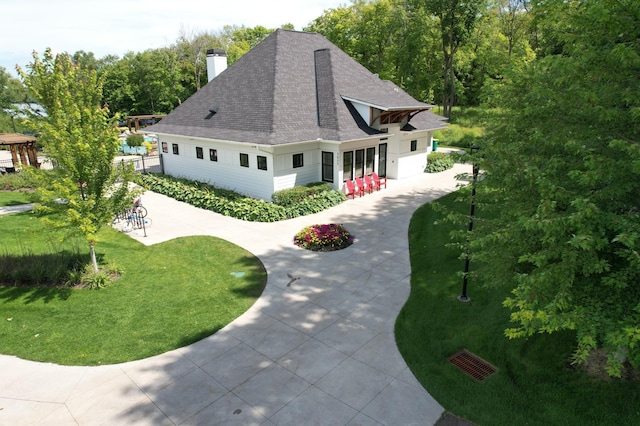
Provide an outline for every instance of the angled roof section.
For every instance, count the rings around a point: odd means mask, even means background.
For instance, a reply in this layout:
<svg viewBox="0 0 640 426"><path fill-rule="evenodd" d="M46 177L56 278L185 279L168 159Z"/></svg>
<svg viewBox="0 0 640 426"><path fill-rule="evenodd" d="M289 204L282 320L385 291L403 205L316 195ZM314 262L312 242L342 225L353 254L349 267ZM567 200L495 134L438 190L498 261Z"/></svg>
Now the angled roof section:
<svg viewBox="0 0 640 426"><path fill-rule="evenodd" d="M151 132L212 139L271 145L293 143L320 139L342 141L364 138L379 132L369 127L350 103L354 101L386 110L405 109L420 111L410 122L418 130L444 128L443 118L428 111L430 105L417 101L392 83L380 79L319 34L278 29L175 109L160 122L146 129Z"/></svg>

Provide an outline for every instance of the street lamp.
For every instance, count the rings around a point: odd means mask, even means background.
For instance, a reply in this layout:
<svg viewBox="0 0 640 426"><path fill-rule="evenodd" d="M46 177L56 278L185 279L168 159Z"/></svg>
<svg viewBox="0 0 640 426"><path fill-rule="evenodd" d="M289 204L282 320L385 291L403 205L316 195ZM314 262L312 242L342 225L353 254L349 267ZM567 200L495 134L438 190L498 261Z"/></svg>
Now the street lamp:
<svg viewBox="0 0 640 426"><path fill-rule="evenodd" d="M476 164L475 157L475 152L482 148L476 145L472 145L470 149L472 157L472 188L470 209L468 229L469 234L473 229L473 225L475 209L476 183L479 169ZM471 299L467 295L467 285L468 281L470 257L468 235L467 238L467 243L465 265L463 279L462 293L457 297L460 302L469 302Z"/></svg>

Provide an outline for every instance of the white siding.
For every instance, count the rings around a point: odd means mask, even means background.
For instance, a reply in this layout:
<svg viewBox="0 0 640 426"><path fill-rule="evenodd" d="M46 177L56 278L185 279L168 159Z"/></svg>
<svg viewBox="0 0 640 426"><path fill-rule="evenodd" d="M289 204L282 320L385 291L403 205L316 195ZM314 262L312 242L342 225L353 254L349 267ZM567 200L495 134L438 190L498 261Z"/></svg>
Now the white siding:
<svg viewBox="0 0 640 426"><path fill-rule="evenodd" d="M316 182L321 180L321 161L320 148L318 143L310 143L306 144L281 146L275 148L274 153L275 168L274 175L274 192L279 190L286 189L296 186L305 185L312 182ZM294 154L303 154L303 167L293 168L293 158Z"/></svg>
<svg viewBox="0 0 640 426"><path fill-rule="evenodd" d="M406 133L401 136L399 144L397 162L397 179L401 179L417 175L424 173L427 161L427 154L430 148L431 138L430 132L416 132L412 133ZM416 151L411 151L411 141L416 139Z"/></svg>
<svg viewBox="0 0 640 426"><path fill-rule="evenodd" d="M167 141L168 153L163 153L163 162L165 173L169 175L196 180L211 184L221 188L231 189L243 194L258 198L270 200L274 189L274 183L273 172L274 168L273 157L271 153L262 151L255 146L189 139L178 137L161 135L159 138L160 144ZM267 157L267 170L258 170L257 165L257 155ZM249 157L249 168L240 166L240 153L246 153ZM217 150L218 161L214 162L209 160L209 152L212 148ZM203 159L196 158L196 147L203 147ZM174 155L172 149L174 143L178 143L179 155Z"/></svg>
<svg viewBox="0 0 640 426"><path fill-rule="evenodd" d="M333 188L343 190L343 152L375 147L374 169L378 171L379 143L387 143L387 178L400 179L423 173L426 166L426 153L431 152L432 132L401 132L398 125L390 125L389 135L379 135L375 138L338 144L320 141L273 147L205 140L175 136L160 135L158 144L167 143L167 153L162 153L165 174L201 181L222 188L230 189L249 196L270 200L273 192L322 180L322 151L333 152L334 163ZM303 154L303 167L293 168L293 154ZM257 165L257 156L267 157L267 170L258 170ZM249 168L240 166L240 153L249 154ZM217 149L218 162L209 161L209 149ZM203 159L196 158L196 147L201 147L203 151ZM417 151L410 150L411 140L417 140ZM173 155L172 144L178 144L179 154ZM382 137L388 138L381 142Z"/></svg>

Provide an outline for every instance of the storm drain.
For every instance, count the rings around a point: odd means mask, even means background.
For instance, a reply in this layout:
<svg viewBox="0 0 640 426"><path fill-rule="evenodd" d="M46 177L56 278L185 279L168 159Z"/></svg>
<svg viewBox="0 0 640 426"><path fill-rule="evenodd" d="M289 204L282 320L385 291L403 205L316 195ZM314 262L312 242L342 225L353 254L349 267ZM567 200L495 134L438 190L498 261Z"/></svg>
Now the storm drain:
<svg viewBox="0 0 640 426"><path fill-rule="evenodd" d="M496 368L487 362L465 349L449 357L449 362L456 366L460 370L474 379L478 381L482 381L496 371Z"/></svg>

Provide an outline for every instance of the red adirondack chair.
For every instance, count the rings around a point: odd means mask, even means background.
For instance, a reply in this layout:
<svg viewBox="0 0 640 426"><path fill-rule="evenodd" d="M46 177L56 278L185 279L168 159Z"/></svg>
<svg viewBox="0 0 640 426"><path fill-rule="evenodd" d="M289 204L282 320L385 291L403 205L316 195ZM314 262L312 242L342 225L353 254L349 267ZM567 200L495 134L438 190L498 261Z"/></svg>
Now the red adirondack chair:
<svg viewBox="0 0 640 426"><path fill-rule="evenodd" d="M351 196L354 200L355 198L356 190L354 182L350 180L346 180L345 182L346 190L346 195L347 197Z"/></svg>
<svg viewBox="0 0 640 426"><path fill-rule="evenodd" d="M380 186L374 182L371 176L370 175L366 175L364 176L365 184L370 188L370 192L373 192L373 190L380 190Z"/></svg>
<svg viewBox="0 0 640 426"><path fill-rule="evenodd" d="M370 193L372 192L371 188L370 188L363 182L362 178L358 177L357 176L355 180L356 182L357 187L358 185L358 190L360 194L360 196L364 196L365 192Z"/></svg>
<svg viewBox="0 0 640 426"><path fill-rule="evenodd" d="M372 174L372 178L378 187L379 189L383 184L384 188L386 188L387 179L385 177L381 178L376 174L378 173L373 172Z"/></svg>

